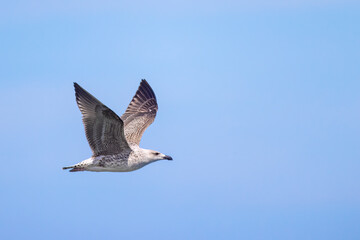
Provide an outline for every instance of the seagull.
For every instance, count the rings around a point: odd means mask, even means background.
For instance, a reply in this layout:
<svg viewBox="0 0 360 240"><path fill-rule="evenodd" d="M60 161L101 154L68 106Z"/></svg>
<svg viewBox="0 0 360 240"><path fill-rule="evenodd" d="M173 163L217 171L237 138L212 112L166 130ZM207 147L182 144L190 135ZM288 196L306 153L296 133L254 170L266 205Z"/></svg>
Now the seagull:
<svg viewBox="0 0 360 240"><path fill-rule="evenodd" d="M130 172L141 168L148 164L152 163L159 160L172 160L172 157L153 150L145 149L139 147L140 140L145 130L155 119L158 108L156 97L153 90L145 79L143 79L137 91L124 114L120 117L109 108L103 104L78 84L74 83L76 102L81 112L87 140L93 153L92 157L71 166L63 167L64 170L70 169L70 172L86 171L103 172Z"/></svg>

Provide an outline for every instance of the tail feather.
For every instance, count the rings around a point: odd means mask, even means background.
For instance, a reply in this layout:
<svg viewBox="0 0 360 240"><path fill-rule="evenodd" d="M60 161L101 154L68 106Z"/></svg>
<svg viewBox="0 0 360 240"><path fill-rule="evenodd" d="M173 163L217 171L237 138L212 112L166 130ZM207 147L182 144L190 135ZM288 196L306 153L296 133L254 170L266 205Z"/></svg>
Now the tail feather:
<svg viewBox="0 0 360 240"><path fill-rule="evenodd" d="M84 168L78 167L77 168L74 164L74 166L63 167L62 169L64 170L71 169L69 172L73 172L84 171Z"/></svg>
<svg viewBox="0 0 360 240"><path fill-rule="evenodd" d="M62 169L64 170L72 168L74 168L74 166L69 166L67 167L63 167Z"/></svg>

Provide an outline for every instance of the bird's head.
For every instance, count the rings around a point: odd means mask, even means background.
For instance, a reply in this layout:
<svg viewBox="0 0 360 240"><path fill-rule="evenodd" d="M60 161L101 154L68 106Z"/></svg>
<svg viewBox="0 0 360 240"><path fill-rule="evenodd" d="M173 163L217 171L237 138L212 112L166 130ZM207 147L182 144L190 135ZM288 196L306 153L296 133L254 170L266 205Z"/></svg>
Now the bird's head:
<svg viewBox="0 0 360 240"><path fill-rule="evenodd" d="M165 160L173 160L171 156L163 154L157 151L145 149L143 149L145 154L145 158L149 161L154 162L152 161Z"/></svg>

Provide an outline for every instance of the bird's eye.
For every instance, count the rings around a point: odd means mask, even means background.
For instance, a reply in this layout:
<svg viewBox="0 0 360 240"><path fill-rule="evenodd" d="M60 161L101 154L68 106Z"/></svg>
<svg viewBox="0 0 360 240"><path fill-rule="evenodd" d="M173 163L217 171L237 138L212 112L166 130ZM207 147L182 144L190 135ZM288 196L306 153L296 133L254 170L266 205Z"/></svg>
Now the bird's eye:
<svg viewBox="0 0 360 240"><path fill-rule="evenodd" d="M155 152L154 155L159 155L159 152Z"/></svg>

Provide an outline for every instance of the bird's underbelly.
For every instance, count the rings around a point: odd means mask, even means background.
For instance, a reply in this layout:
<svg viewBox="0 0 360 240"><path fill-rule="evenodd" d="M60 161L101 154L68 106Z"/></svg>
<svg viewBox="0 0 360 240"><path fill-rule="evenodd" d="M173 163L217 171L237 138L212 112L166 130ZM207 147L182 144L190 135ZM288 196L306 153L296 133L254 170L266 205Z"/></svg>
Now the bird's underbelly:
<svg viewBox="0 0 360 240"><path fill-rule="evenodd" d="M101 172L128 172L136 170L143 167L144 166L148 164L146 163L129 161L129 160L114 159L110 159L98 158L99 159L94 159L94 161L86 167L87 172L88 171Z"/></svg>
<svg viewBox="0 0 360 240"><path fill-rule="evenodd" d="M102 172L128 172L136 170L136 169L121 167L108 167L94 166L90 166L92 167L87 167L86 169L87 171Z"/></svg>
<svg viewBox="0 0 360 240"><path fill-rule="evenodd" d="M86 168L87 171L102 172L128 172L136 170L141 168L146 165L140 164L142 165L128 166L115 166L111 167L95 166L90 166Z"/></svg>

